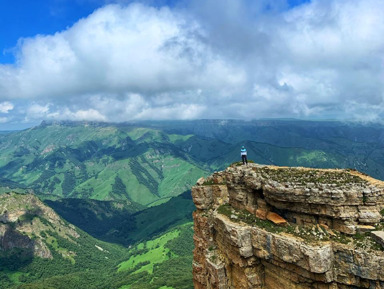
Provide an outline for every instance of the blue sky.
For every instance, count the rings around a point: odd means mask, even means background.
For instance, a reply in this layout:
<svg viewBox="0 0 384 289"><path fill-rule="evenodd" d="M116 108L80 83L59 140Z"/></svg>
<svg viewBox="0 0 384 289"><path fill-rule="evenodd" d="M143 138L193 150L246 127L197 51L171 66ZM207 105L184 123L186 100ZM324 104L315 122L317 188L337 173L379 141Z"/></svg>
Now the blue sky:
<svg viewBox="0 0 384 289"><path fill-rule="evenodd" d="M381 35L384 31L384 21L379 13L384 7L382 0L329 0L325 1L247 0L152 0L140 1L118 0L0 0L0 129L22 128L37 124L44 119L58 120L69 119L75 120L120 121L147 119L173 119L226 118L249 119L269 117L290 117L306 119L332 119L380 122L383 114L384 41Z"/></svg>
<svg viewBox="0 0 384 289"><path fill-rule="evenodd" d="M13 62L14 58L11 51L7 52L7 50L12 50L17 43L19 38L32 37L38 34L53 34L66 28L72 25L81 18L90 14L101 4L94 1L58 1L36 0L32 1L24 0L2 0L0 3L0 46L2 51L1 58L1 62Z"/></svg>
<svg viewBox="0 0 384 289"><path fill-rule="evenodd" d="M2 53L0 55L0 63L13 63L15 59L13 51L17 43L20 38L32 37L39 34L53 34L63 30L73 25L80 19L88 16L96 9L108 4L123 2L125 5L136 1L117 1L95 0L36 0L32 1L28 0L1 0L0 5L0 48ZM159 7L165 6L174 7L179 4L185 6L182 1L168 0L159 0L155 1L140 1L152 6ZM290 7L294 7L309 1L307 0L291 0L286 4Z"/></svg>

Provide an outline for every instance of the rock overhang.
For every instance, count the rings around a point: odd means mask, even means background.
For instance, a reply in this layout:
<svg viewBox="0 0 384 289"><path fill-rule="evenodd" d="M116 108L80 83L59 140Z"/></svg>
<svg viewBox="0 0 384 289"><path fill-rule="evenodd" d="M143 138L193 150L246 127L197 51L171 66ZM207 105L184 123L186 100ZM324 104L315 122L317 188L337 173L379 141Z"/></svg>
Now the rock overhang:
<svg viewBox="0 0 384 289"><path fill-rule="evenodd" d="M268 166L264 165L250 164L246 166L239 166L233 165L222 172L216 173L204 180L200 180L194 190L202 192L203 195L195 194L195 202L198 208L202 206L218 205L227 202L236 208L245 209L255 214L259 208L267 213L272 210L282 213L292 222L304 225L308 222L310 225L319 223L318 219L310 222L311 217L324 219L322 223L348 234L354 234L358 225L373 225L379 223L382 217L380 212L384 209L384 182L376 180L354 170L301 168Z"/></svg>

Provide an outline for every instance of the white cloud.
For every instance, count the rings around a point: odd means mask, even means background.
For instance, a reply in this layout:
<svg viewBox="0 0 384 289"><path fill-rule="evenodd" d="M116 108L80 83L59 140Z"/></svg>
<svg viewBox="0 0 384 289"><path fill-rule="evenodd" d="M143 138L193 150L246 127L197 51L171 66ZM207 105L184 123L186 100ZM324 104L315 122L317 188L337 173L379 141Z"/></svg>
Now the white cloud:
<svg viewBox="0 0 384 289"><path fill-rule="evenodd" d="M88 120L91 121L106 121L106 118L101 113L94 109L81 110L71 111L70 109L66 108L65 109L53 112L48 114L47 117L48 119L63 120L69 120L67 119L78 121Z"/></svg>
<svg viewBox="0 0 384 289"><path fill-rule="evenodd" d="M94 109L88 109L70 108L66 106L62 106L58 107L52 104L41 105L34 102L27 110L25 114L26 115L25 120L27 122L31 122L43 119L62 120L73 120L80 121L84 120L97 121L105 121L108 119L98 111Z"/></svg>
<svg viewBox="0 0 384 289"><path fill-rule="evenodd" d="M28 108L28 114L35 115L40 115L44 114L44 115L48 113L49 112L49 108L50 104L42 105L34 103Z"/></svg>
<svg viewBox="0 0 384 289"><path fill-rule="evenodd" d="M237 84L242 81L241 75L217 55L199 39L202 32L197 23L187 23L181 16L165 8L159 10L138 4L134 4L124 8L114 4L98 10L85 19L81 20L68 30L54 35L42 36L21 40L18 61L18 68L13 73L13 83L18 83L11 88L4 86L10 97L19 98L60 98L95 93L144 92L148 94L164 91L193 88L198 85L204 87L220 86L225 82Z"/></svg>
<svg viewBox="0 0 384 289"><path fill-rule="evenodd" d="M0 113L15 112L11 102L18 103L19 116L27 120L36 120L44 118L59 119L122 121L134 119L244 118L271 117L358 118L376 120L384 113L380 108L384 98L384 39L381 34L384 29L384 18L380 15L384 8L384 2L380 0L335 0L325 1L315 0L287 11L286 1L264 1L233 0L218 2L214 0L193 0L185 10L152 7L140 4L126 6L112 5L105 6L66 30L52 35L41 35L19 41L17 64L0 67Z"/></svg>
<svg viewBox="0 0 384 289"><path fill-rule="evenodd" d="M5 101L5 102L0 103L0 113L8 113L14 109L14 105L10 102L9 101Z"/></svg>
<svg viewBox="0 0 384 289"><path fill-rule="evenodd" d="M33 103L29 105L24 113L25 114L25 118L24 121L26 122L33 121L46 118L49 112L51 104L47 104L43 105L32 102Z"/></svg>
<svg viewBox="0 0 384 289"><path fill-rule="evenodd" d="M377 105L373 105L358 103L357 102L352 100L352 101L345 102L344 107L346 111L350 117L350 119L356 119L363 122L382 122L382 118L384 111L384 102Z"/></svg>
<svg viewBox="0 0 384 289"><path fill-rule="evenodd" d="M195 99L191 98L188 101L188 93L177 96L173 94L168 96L166 95L162 95L157 97L147 98L139 94L128 94L118 99L113 96L96 96L91 98L91 105L94 107L104 115L109 115L108 120L117 122L123 119L137 120L156 119L160 120L172 118L177 119L193 119L199 117L205 109L205 106L195 104Z"/></svg>

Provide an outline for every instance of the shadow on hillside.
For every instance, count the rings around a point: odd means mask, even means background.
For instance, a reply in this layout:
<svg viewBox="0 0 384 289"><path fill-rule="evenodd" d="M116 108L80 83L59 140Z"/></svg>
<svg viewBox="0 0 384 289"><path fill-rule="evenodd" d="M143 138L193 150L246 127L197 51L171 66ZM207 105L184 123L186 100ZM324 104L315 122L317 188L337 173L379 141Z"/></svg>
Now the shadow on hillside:
<svg viewBox="0 0 384 289"><path fill-rule="evenodd" d="M163 232L173 227L187 222L192 221L192 213L195 208L192 200L190 191L187 191L182 194L173 198L166 203L137 212L134 212L127 207L121 208L116 207L117 202L88 200L80 199L64 199L56 201L46 200L46 204L53 208L59 215L69 222L75 225L92 236L101 240L120 244L127 246L141 240L146 240Z"/></svg>
<svg viewBox="0 0 384 289"><path fill-rule="evenodd" d="M35 240L30 239L28 236L24 235L16 230L17 226L24 221L20 222L10 223L0 225L5 227L5 231L0 237L0 270L13 271L18 271L32 262L34 258ZM30 216L27 211L27 216Z"/></svg>

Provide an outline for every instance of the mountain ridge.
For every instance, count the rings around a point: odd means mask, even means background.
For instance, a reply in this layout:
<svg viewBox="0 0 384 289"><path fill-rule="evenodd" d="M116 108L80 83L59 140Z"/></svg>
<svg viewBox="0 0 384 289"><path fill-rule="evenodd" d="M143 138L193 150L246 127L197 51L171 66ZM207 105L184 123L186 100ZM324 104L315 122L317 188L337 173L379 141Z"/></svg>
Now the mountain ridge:
<svg viewBox="0 0 384 289"><path fill-rule="evenodd" d="M175 196L188 189L198 177L207 173L182 153L167 140L163 143L159 143L155 139L163 139L161 133L154 131L144 132L139 128L129 131L119 130L115 127L101 126L91 127L72 123L69 127L60 125L45 125L21 132L14 133L0 140L0 150L3 160L0 164L2 168L1 175L3 179L12 181L34 189L36 193L50 194L65 197L79 197L92 198L101 200L126 199L145 205Z"/></svg>

